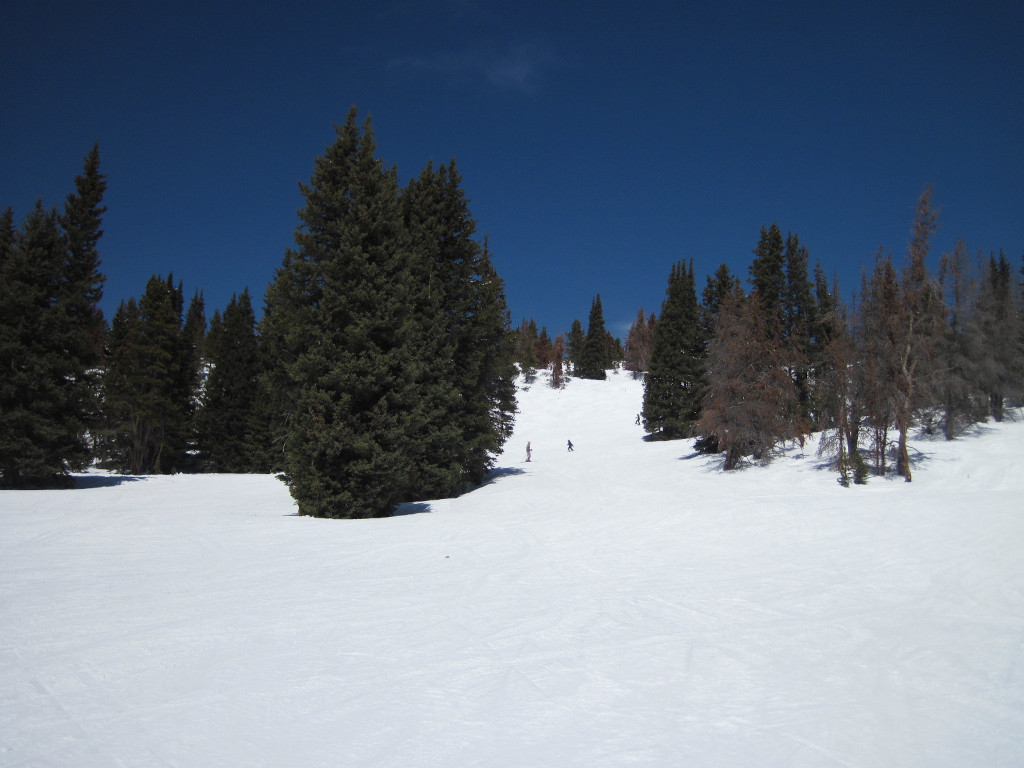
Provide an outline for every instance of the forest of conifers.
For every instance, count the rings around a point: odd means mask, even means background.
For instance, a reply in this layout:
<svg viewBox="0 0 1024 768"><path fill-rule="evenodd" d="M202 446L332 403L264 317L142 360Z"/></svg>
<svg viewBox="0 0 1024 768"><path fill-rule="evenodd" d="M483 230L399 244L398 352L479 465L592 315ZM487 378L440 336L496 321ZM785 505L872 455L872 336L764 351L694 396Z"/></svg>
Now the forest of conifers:
<svg viewBox="0 0 1024 768"><path fill-rule="evenodd" d="M696 449L723 455L725 470L769 460L776 447L821 431L821 448L845 486L892 472L911 480L913 459L907 439L915 428L953 438L975 423L1006 418L1024 393L1024 317L1020 273L1003 254L971 254L962 241L929 269L930 236L937 224L930 186L919 199L904 260L880 252L848 303L818 265L813 271L799 237L772 224L762 228L745 281L722 264L699 292L692 262L673 265L660 313L639 313L624 344L605 330L600 294L594 297L585 331L579 319L555 339L529 319L514 327L485 239L480 243L456 165L428 166L404 188L377 157L372 127L352 110L302 188L305 204L290 248L268 286L258 322L247 287L208 320L201 293L187 301L173 275L151 277L141 297L122 302L108 324L99 308L103 284L99 249L106 181L94 146L61 212L38 203L17 228L11 208L0 218L0 488L37 488L73 485L73 473L92 465L131 475L177 472L278 472L288 484L302 514L326 517L388 516L399 503L456 495L482 482L513 428L516 378L547 367L553 387L571 377L600 378L619 365L645 379L642 421L650 439L696 438Z"/></svg>

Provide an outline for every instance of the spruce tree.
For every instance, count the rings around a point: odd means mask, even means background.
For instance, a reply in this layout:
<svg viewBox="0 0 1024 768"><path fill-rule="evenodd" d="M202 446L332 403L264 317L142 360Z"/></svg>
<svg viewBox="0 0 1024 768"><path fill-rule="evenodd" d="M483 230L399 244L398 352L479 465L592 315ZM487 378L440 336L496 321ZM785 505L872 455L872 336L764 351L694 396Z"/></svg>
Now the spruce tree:
<svg viewBox="0 0 1024 768"><path fill-rule="evenodd" d="M990 257L984 269L973 324L973 334L976 339L978 360L978 386L986 402L988 416L998 422L1005 418L1005 403L1010 398L1019 398L1024 391L1022 379L1021 348L1016 341L1019 337L1018 327L1024 312L1018 310L1010 264L1001 251L998 259Z"/></svg>
<svg viewBox="0 0 1024 768"><path fill-rule="evenodd" d="M201 292L197 291L190 302L188 309L184 316L184 323L181 331L182 349L180 389L182 398L187 405L186 455L182 469L196 470L197 453L197 433L196 414L199 406L204 377L204 362L203 358L206 331L205 302Z"/></svg>
<svg viewBox="0 0 1024 768"><path fill-rule="evenodd" d="M477 484L483 481L486 471L493 466L495 456L512 434L517 407L515 381L514 351L510 334L510 315L505 297L504 284L493 265L486 236L481 254L477 260L472 295L469 351L471 356L466 361L463 374L467 375L463 397L467 407L462 436L468 444L468 462L466 466L470 482Z"/></svg>
<svg viewBox="0 0 1024 768"><path fill-rule="evenodd" d="M806 248L800 244L798 235L788 233L785 244L784 256L786 280L782 306L783 336L788 366L798 394L798 408L792 415L795 431L800 434L810 433L814 429L810 372L812 348L812 335L817 322L813 288L808 272L809 255Z"/></svg>
<svg viewBox="0 0 1024 768"><path fill-rule="evenodd" d="M817 384L823 381L828 375L834 362L828 351L828 347L837 329L843 328L847 334L852 333L850 325L849 314L845 309L840 307L839 289L837 281L831 292L823 270L819 261L814 268L814 299L813 320L810 325L810 338L808 344L808 374L811 380L811 400L810 404L812 425L818 429L822 429L822 398L817 391ZM843 319L841 323L836 319L838 310Z"/></svg>
<svg viewBox="0 0 1024 768"><path fill-rule="evenodd" d="M642 415L646 431L656 439L677 439L690 436L694 424L699 417L704 390L704 370L706 354L706 339L702 327L696 293L692 262L689 268L680 261L673 266L669 278L666 298L661 309L660 319L655 327L651 356L645 383Z"/></svg>
<svg viewBox="0 0 1024 768"><path fill-rule="evenodd" d="M569 364L574 375L579 375L579 367L586 336L581 323L579 319L573 319L569 333L567 336L567 353Z"/></svg>
<svg viewBox="0 0 1024 768"><path fill-rule="evenodd" d="M564 368L565 346L565 339L563 335L558 335L553 343L552 350L552 369L551 384L552 388L558 389L564 387Z"/></svg>
<svg viewBox="0 0 1024 768"><path fill-rule="evenodd" d="M67 196L61 223L65 233L68 253L65 269L66 298L64 306L69 322L76 330L72 353L83 372L83 384L89 388L89 399L95 396L96 381L92 371L98 368L101 361L106 324L99 306L105 277L100 271L98 243L102 235L102 217L107 209L102 203L107 184L105 174L100 173L99 145L95 145L85 158L83 173L75 178L76 192Z"/></svg>
<svg viewBox="0 0 1024 768"><path fill-rule="evenodd" d="M0 270L3 270L13 252L16 234L13 209L8 206L0 217Z"/></svg>
<svg viewBox="0 0 1024 768"><path fill-rule="evenodd" d="M601 380L606 379L606 370L611 364L610 356L608 352L601 300L599 294L594 298L590 312L587 332L581 353L577 373L581 378Z"/></svg>
<svg viewBox="0 0 1024 768"><path fill-rule="evenodd" d="M787 283L785 268L786 258L781 230L774 222L768 229L762 227L758 244L753 252L755 257L750 267L750 281L763 316L765 332L776 339L782 335L784 319L784 304L786 299Z"/></svg>
<svg viewBox="0 0 1024 768"><path fill-rule="evenodd" d="M45 210L40 200L25 220L3 260L0 276L0 453L0 486L8 488L41 488L71 485L70 471L81 467L88 457L77 387L73 387L77 370L68 353L68 322L60 303L66 250L55 209Z"/></svg>
<svg viewBox="0 0 1024 768"><path fill-rule="evenodd" d="M370 120L359 129L354 108L323 155L318 158L309 184L300 186L306 202L295 237L296 249L288 251L267 294L265 320L283 376L277 379L289 383L281 401L289 409L284 449L289 488L302 514L318 517L357 518L385 516L412 493L417 470L407 442L422 420L416 390L416 360L412 348L419 340L412 314L420 299L410 266L411 246L398 197L397 173L377 160Z"/></svg>
<svg viewBox="0 0 1024 768"><path fill-rule="evenodd" d="M186 468L191 434L191 416L195 397L191 349L184 336L182 325L184 300L181 284L175 285L171 274L165 279L155 274L149 280L141 300L122 302L112 322L109 340L108 363L103 382L105 420L107 424L104 440L105 461L119 471L132 474L151 474L172 473Z"/></svg>
<svg viewBox="0 0 1024 768"><path fill-rule="evenodd" d="M538 363L536 353L536 344L538 337L536 325L532 318L528 320L524 318L516 334L516 361L527 382L533 381Z"/></svg>
<svg viewBox="0 0 1024 768"><path fill-rule="evenodd" d="M514 405L513 359L502 283L493 269L488 252L472 239L475 228L454 162L435 170L432 164L400 194L395 169L385 169L377 157L369 119L359 129L353 109L332 144L318 160L310 184L301 186L306 200L295 240L267 293L262 335L274 365L267 379L270 391L284 407L277 424L290 487L302 514L326 517L371 517L389 514L399 502L459 493L468 483L480 481L510 431Z"/></svg>
<svg viewBox="0 0 1024 768"><path fill-rule="evenodd" d="M710 338L714 331L716 322L721 305L736 292L742 292L739 278L733 275L727 265L723 263L716 269L715 274L707 277L707 284L702 294L701 317L706 337Z"/></svg>
<svg viewBox="0 0 1024 768"><path fill-rule="evenodd" d="M473 483L479 483L492 464L492 455L503 442L504 422L511 417L500 390L512 385L513 376L508 348L498 341L507 337L508 323L501 282L496 280L489 254L473 237L476 228L454 159L434 171L432 163L401 193L404 221L411 235L415 282L429 289L420 292L414 319L420 333L415 352L420 359L417 388L423 402L424 417L413 445L418 475L411 500L455 495Z"/></svg>
<svg viewBox="0 0 1024 768"><path fill-rule="evenodd" d="M98 242L101 236L102 200L106 184L99 170L99 152L95 146L85 160L83 173L75 178L76 191L67 198L64 215L44 210L41 201L27 218L20 233L15 232L12 209L5 211L0 228L0 425L0 485L11 487L48 487L69 485L71 471L84 468L93 456L87 432L96 427L96 371L99 366L105 325L98 304L102 294L103 275L99 271Z"/></svg>
<svg viewBox="0 0 1024 768"><path fill-rule="evenodd" d="M409 341L417 345L417 369L408 371L417 395L415 432L408 435L408 450L412 471L408 495L399 500L416 500L454 495L465 485L459 377L465 374L462 369L470 276L479 247L471 238L476 225L469 216L458 185L458 174L453 164L435 169L432 162L400 194L401 211L409 239L407 254L413 286L422 289L409 294L413 305L408 321Z"/></svg>
<svg viewBox="0 0 1024 768"><path fill-rule="evenodd" d="M605 339L606 364L608 368L618 369L621 365L624 358L624 349L621 341L618 337L614 337L611 332L606 330Z"/></svg>
<svg viewBox="0 0 1024 768"><path fill-rule="evenodd" d="M963 240L958 240L953 252L944 254L940 260L939 283L949 309L948 320L938 341L937 355L938 361L932 388L938 401L937 405L942 418L944 437L951 441L967 426L985 418L986 410L980 409L977 337L972 332L970 309L975 299L967 249Z"/></svg>
<svg viewBox="0 0 1024 768"><path fill-rule="evenodd" d="M209 371L203 390L202 404L197 414L198 446L203 468L210 471L240 473L260 471L261 467L254 444L254 436L259 428L257 403L260 379L263 369L250 295L247 288L239 295L233 295L222 317L215 312L206 348Z"/></svg>

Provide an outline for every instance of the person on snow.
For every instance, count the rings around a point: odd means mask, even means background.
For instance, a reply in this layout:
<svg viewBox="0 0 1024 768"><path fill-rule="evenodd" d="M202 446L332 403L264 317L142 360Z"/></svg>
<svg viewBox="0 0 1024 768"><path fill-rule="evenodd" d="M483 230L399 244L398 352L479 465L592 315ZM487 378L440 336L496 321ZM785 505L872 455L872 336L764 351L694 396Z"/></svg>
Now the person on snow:
<svg viewBox="0 0 1024 768"><path fill-rule="evenodd" d="M571 440L567 440L567 448L568 452L571 452L575 449Z"/></svg>
<svg viewBox="0 0 1024 768"><path fill-rule="evenodd" d="M529 441L526 446L526 457L525 461L530 463L531 459L531 445Z"/></svg>

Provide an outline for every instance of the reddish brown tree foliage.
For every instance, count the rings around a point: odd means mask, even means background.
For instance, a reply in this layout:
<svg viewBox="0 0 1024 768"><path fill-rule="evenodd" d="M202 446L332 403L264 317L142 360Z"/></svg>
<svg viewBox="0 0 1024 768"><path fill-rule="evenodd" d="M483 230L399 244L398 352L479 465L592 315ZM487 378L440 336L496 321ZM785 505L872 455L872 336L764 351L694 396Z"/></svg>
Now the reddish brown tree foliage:
<svg viewBox="0 0 1024 768"><path fill-rule="evenodd" d="M645 320L644 309L640 308L636 319L630 329L627 338L624 356L624 369L637 373L647 371L653 345L653 341L656 318L653 313Z"/></svg>
<svg viewBox="0 0 1024 768"><path fill-rule="evenodd" d="M724 301L719 312L715 332L708 349L707 370L709 384L698 426L699 433L717 439L718 449L725 452L725 470L735 469L745 455L757 460L767 459L776 444L795 437L791 416L797 407L797 392L785 366L785 359L778 341L766 330L764 315L756 298L756 292L745 299L737 289Z"/></svg>

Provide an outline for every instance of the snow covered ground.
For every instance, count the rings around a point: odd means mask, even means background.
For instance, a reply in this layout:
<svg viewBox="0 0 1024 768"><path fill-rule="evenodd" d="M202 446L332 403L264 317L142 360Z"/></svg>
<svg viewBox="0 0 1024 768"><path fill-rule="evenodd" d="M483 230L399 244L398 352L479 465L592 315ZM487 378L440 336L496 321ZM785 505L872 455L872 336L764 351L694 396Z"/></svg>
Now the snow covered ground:
<svg viewBox="0 0 1024 768"><path fill-rule="evenodd" d="M1024 766L1024 423L989 425L954 443L917 439L914 483L874 479L868 486L842 489L809 447L794 448L770 465L724 475L718 458L694 455L691 442L645 443L635 423L643 388L623 373L603 382L573 381L561 392L537 383L521 395L517 430L490 483L458 499L405 506L399 516L383 520L331 521L299 517L284 485L271 476L86 477L76 491L0 492L0 766L370 766L379 767L754 766L963 767Z"/></svg>

